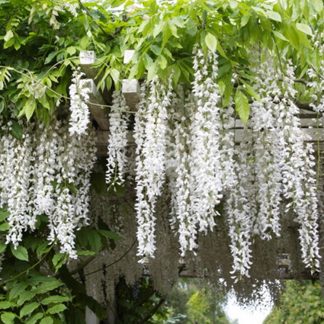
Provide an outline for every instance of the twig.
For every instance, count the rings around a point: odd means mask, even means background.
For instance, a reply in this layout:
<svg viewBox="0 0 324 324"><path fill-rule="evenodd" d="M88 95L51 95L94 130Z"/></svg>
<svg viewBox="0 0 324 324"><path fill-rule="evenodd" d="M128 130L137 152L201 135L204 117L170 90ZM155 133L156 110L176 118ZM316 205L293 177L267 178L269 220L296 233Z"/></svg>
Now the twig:
<svg viewBox="0 0 324 324"><path fill-rule="evenodd" d="M134 240L134 241L130 247L126 250L124 254L121 255L121 256L111 263L107 265L106 264L106 268L110 267L122 260L133 248L135 246L136 240ZM96 270L86 273L85 272L85 277L87 277L88 276L99 272L102 271L102 268Z"/></svg>

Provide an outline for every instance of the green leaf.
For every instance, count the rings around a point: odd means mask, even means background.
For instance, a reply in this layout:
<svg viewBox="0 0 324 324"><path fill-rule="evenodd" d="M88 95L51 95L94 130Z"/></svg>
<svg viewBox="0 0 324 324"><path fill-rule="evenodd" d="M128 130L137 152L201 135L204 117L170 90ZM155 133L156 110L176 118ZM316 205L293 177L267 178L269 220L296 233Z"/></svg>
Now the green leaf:
<svg viewBox="0 0 324 324"><path fill-rule="evenodd" d="M297 23L296 26L297 29L302 32L308 35L312 36L313 34L312 29L306 24L301 23Z"/></svg>
<svg viewBox="0 0 324 324"><path fill-rule="evenodd" d="M268 11L267 14L267 16L271 19L275 21L281 22L282 20L281 16L278 12L274 11Z"/></svg>
<svg viewBox="0 0 324 324"><path fill-rule="evenodd" d="M273 31L273 33L276 37L280 39L288 42L289 40L281 33L277 31Z"/></svg>
<svg viewBox="0 0 324 324"><path fill-rule="evenodd" d="M0 222L2 222L11 214L6 210L4 209L0 209Z"/></svg>
<svg viewBox="0 0 324 324"><path fill-rule="evenodd" d="M18 259L24 261L29 261L28 252L26 248L22 246L21 245L16 248L12 245L10 245L11 251L14 256Z"/></svg>
<svg viewBox="0 0 324 324"><path fill-rule="evenodd" d="M8 30L5 35L3 39L4 39L5 42L8 42L12 37L13 39L14 35L12 31L13 30Z"/></svg>
<svg viewBox="0 0 324 324"><path fill-rule="evenodd" d="M49 314L55 314L63 312L63 311L68 308L63 304L59 304L54 306L53 306L48 309L47 312Z"/></svg>
<svg viewBox="0 0 324 324"><path fill-rule="evenodd" d="M58 53L55 51L50 53L49 54L46 58L44 63L45 65L51 62Z"/></svg>
<svg viewBox="0 0 324 324"><path fill-rule="evenodd" d="M102 242L100 234L96 231L97 230L92 229L88 231L87 232L87 236L89 247L90 245L91 250L98 252L101 250L102 246Z"/></svg>
<svg viewBox="0 0 324 324"><path fill-rule="evenodd" d="M76 47L72 46L69 46L66 50L66 52L70 55L74 55L75 54L77 50L76 51Z"/></svg>
<svg viewBox="0 0 324 324"><path fill-rule="evenodd" d="M1 242L0 243L0 254L4 252L6 249L7 245L5 243Z"/></svg>
<svg viewBox="0 0 324 324"><path fill-rule="evenodd" d="M312 0L310 4L313 6L317 13L321 13L323 9L323 1L321 0Z"/></svg>
<svg viewBox="0 0 324 324"><path fill-rule="evenodd" d="M29 285L28 283L23 281L23 282L16 283L10 290L9 293L9 300L14 300L22 294L23 294L25 290Z"/></svg>
<svg viewBox="0 0 324 324"><path fill-rule="evenodd" d="M96 252L95 251L87 250L80 250L77 252L78 256L92 256L96 255Z"/></svg>
<svg viewBox="0 0 324 324"><path fill-rule="evenodd" d="M10 312L6 312L1 315L1 320L2 320L4 324L9 324L14 323L14 319L18 316L15 314Z"/></svg>
<svg viewBox="0 0 324 324"><path fill-rule="evenodd" d="M241 27L244 27L249 22L250 16L251 15L244 15L241 19Z"/></svg>
<svg viewBox="0 0 324 324"><path fill-rule="evenodd" d="M15 306L15 304L11 302L7 301L1 301L0 304L0 309L7 309Z"/></svg>
<svg viewBox="0 0 324 324"><path fill-rule="evenodd" d="M63 285L63 283L55 279L52 279L54 280L48 282L44 282L35 289L32 291L35 292L37 294L41 294L54 290Z"/></svg>
<svg viewBox="0 0 324 324"><path fill-rule="evenodd" d="M21 125L17 122L14 122L11 129L11 133L15 138L19 140L22 139L23 133L23 129Z"/></svg>
<svg viewBox="0 0 324 324"><path fill-rule="evenodd" d="M243 124L246 124L249 118L250 110L250 108L247 97L239 90L236 92L234 100L235 100L235 109L241 120Z"/></svg>
<svg viewBox="0 0 324 324"><path fill-rule="evenodd" d="M5 107L6 106L4 101L2 100L0 100L0 114L4 111ZM3 90L3 84L4 84L1 80L0 82L0 90Z"/></svg>
<svg viewBox="0 0 324 324"><path fill-rule="evenodd" d="M116 69L112 69L110 73L111 76L115 84L117 84L119 82L120 72Z"/></svg>
<svg viewBox="0 0 324 324"><path fill-rule="evenodd" d="M10 226L9 223L4 223L0 225L0 230L1 232L9 230Z"/></svg>
<svg viewBox="0 0 324 324"><path fill-rule="evenodd" d="M31 118L33 114L36 109L37 105L36 101L34 99L30 98L25 104L24 108L24 112L27 118L27 120L31 120L29 119Z"/></svg>
<svg viewBox="0 0 324 324"><path fill-rule="evenodd" d="M49 297L48 297L42 300L41 302L43 305L47 305L51 304L60 303L66 302L72 300L69 297L65 296L58 295L54 295Z"/></svg>
<svg viewBox="0 0 324 324"><path fill-rule="evenodd" d="M158 56L159 55L160 55L162 50L161 47L160 47L156 45L151 45L150 49L151 49L152 52Z"/></svg>
<svg viewBox="0 0 324 324"><path fill-rule="evenodd" d="M66 254L58 253L54 255L52 259L52 262L56 272L57 271L58 271L66 261L67 260L67 256Z"/></svg>
<svg viewBox="0 0 324 324"><path fill-rule="evenodd" d="M244 88L249 95L257 100L260 100L260 97L258 93L256 93L256 92L252 86L244 82Z"/></svg>
<svg viewBox="0 0 324 324"><path fill-rule="evenodd" d="M163 71L167 66L167 62L168 63L166 59L163 55L161 55L157 58L159 59L157 60L159 65Z"/></svg>
<svg viewBox="0 0 324 324"><path fill-rule="evenodd" d="M120 238L120 237L117 233L107 230L98 230L99 233L103 236L108 239L115 240L121 239Z"/></svg>
<svg viewBox="0 0 324 324"><path fill-rule="evenodd" d="M17 302L17 305L20 306L22 305L27 301L31 300L35 295L35 293L32 293L34 292L24 290L19 296L19 298Z"/></svg>
<svg viewBox="0 0 324 324"><path fill-rule="evenodd" d="M37 302L33 302L31 303L30 303L26 305L21 309L20 313L20 317L23 317L30 314L41 305Z"/></svg>
<svg viewBox="0 0 324 324"><path fill-rule="evenodd" d="M205 37L205 42L207 46L211 51L215 51L217 47L217 41L216 37L212 34L211 33L207 33L207 35Z"/></svg>
<svg viewBox="0 0 324 324"><path fill-rule="evenodd" d="M34 324L42 318L43 318L44 314L41 312L39 312L37 313L28 319L25 323L26 324Z"/></svg>
<svg viewBox="0 0 324 324"><path fill-rule="evenodd" d="M48 243L48 241L44 241L46 242L43 242L37 246L36 253L38 258L39 258L44 254L48 252L51 248L51 247Z"/></svg>
<svg viewBox="0 0 324 324"><path fill-rule="evenodd" d="M161 21L159 23L155 24L153 31L153 36L154 38L163 31L164 23L161 19Z"/></svg>
<svg viewBox="0 0 324 324"><path fill-rule="evenodd" d="M150 80L154 79L154 78L156 75L156 64L154 63L150 65L147 70L147 79Z"/></svg>
<svg viewBox="0 0 324 324"><path fill-rule="evenodd" d="M41 320L39 324L53 324L54 322L52 318L53 317L48 316L46 317L45 317Z"/></svg>
<svg viewBox="0 0 324 324"><path fill-rule="evenodd" d="M168 25L172 35L177 38L179 38L179 36L177 32L177 27L173 24L172 23Z"/></svg>

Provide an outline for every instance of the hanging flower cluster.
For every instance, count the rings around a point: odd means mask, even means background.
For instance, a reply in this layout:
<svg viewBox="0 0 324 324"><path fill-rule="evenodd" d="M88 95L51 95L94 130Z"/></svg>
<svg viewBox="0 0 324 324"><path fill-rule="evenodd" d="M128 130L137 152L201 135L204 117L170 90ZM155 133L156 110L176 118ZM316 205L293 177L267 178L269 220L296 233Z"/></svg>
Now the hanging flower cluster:
<svg viewBox="0 0 324 324"><path fill-rule="evenodd" d="M304 132L300 124L298 107L294 103L295 91L293 87L294 73L292 67L288 63L286 75L279 85L280 76L269 66L261 71L259 76L256 80L256 87L261 95L261 99L252 103L250 124L238 154L238 185L230 194L227 208L231 241L231 250L234 258L233 273L247 275L251 264L251 251L250 247L254 234L258 234L262 239L270 239L272 233L276 236L280 236L280 215L283 211L283 203L285 199L286 211L292 207L300 226L299 233L303 260L306 266L315 271L319 270L318 229L318 219L314 151L311 143L306 142L311 140Z"/></svg>
<svg viewBox="0 0 324 324"><path fill-rule="evenodd" d="M90 121L90 114L87 103L89 100L90 89L86 82L81 82L84 75L80 70L74 70L72 78L72 82L69 88L70 104L70 111L71 111L69 131L71 135L80 135L85 133L89 125Z"/></svg>
<svg viewBox="0 0 324 324"><path fill-rule="evenodd" d="M167 181L171 194L171 226L178 233L181 257L188 251L195 252L199 247L199 235L204 234L215 227L220 201L225 200L225 215L229 227L230 247L233 258L233 276L248 276L252 260L252 245L255 234L266 240L280 236L280 217L284 207L294 212L298 225L303 261L313 272L319 269L318 220L314 151L310 139L300 127L299 110L292 100L296 95L293 85L294 71L288 62L285 77L280 77L270 65L258 71L255 87L262 99L252 102L250 119L243 132L243 138L235 138L235 115L232 102L226 109L221 107L218 83L218 58L216 53L210 52L206 54L199 48L194 48L194 77L190 92L179 87L172 93L171 84L166 86L157 78L142 85L141 98L135 117L134 137L136 145L135 177L138 254L143 262L148 257L153 257L156 249L156 216L157 203ZM17 246L25 231L34 230L38 216L45 214L49 220L49 241L57 240L61 246L61 252L66 253L72 258L76 258L75 243L75 230L88 223L90 176L95 159L94 134L89 130L90 114L87 104L89 100L90 89L82 79L82 72L75 71L70 89L70 105L71 115L68 127L56 122L49 127L31 125L27 127L22 139L17 139L11 135L11 124L1 125L4 133L0 139L0 206L7 208L10 213L8 220L10 227L7 240ZM122 184L125 180L128 126L128 109L124 98L119 91L115 91L109 117L110 127L106 179L107 183Z"/></svg>
<svg viewBox="0 0 324 324"><path fill-rule="evenodd" d="M62 253L66 253L72 258L76 258L75 243L75 231L88 221L89 201L90 175L96 156L95 142L91 131L80 137L70 136L66 127L57 122L48 127L31 125L26 128L22 139L17 139L10 134L10 124L0 139L0 206L8 209L9 213L8 222L10 226L7 238L7 243L11 242L16 247L22 239L23 233L29 230L34 231L38 215L47 214L49 222L49 241L57 240L60 244Z"/></svg>
<svg viewBox="0 0 324 324"><path fill-rule="evenodd" d="M191 93L185 98L183 94L180 98L175 98L172 107L172 116L175 123L169 133L167 174L169 179L169 185L171 193L171 226L178 231L181 256L185 256L186 250L194 251L198 248L197 241L197 231L196 220L192 211L192 201L191 197L192 193L191 160L190 154L191 150L190 135L191 116L195 110L195 105Z"/></svg>
<svg viewBox="0 0 324 324"><path fill-rule="evenodd" d="M253 225L256 214L254 177L253 166L251 162L251 144L249 134L245 133L244 139L239 146L236 162L234 165L234 171L236 175L237 184L229 191L225 206L228 224L229 226L230 248L233 258L233 278L237 279L237 275L242 276L249 276L249 270L252 263L252 253L251 249L253 229Z"/></svg>
<svg viewBox="0 0 324 324"><path fill-rule="evenodd" d="M171 226L178 229L181 255L185 255L186 251L195 251L198 246L198 232L206 233L215 226L215 218L218 214L215 208L221 201L223 189L231 189L237 181L234 168L234 133L228 131L233 120L233 108L223 110L219 108L219 94L217 81L218 65L216 53L209 53L206 57L200 49L195 49L194 68L195 72L192 93L186 94L186 100L182 89L178 89L178 97L174 95L171 101L167 99L168 109L174 121L168 123L166 119L160 123L161 127L160 131L156 131L150 124L158 126L155 115L155 110L151 110L150 104L160 110L160 115L165 116L163 98L170 98L156 91L156 80L151 84L148 100L145 95L146 91L142 91L143 98L138 110L135 127L135 136L137 147L137 171L136 180L138 201L137 206L139 250L141 255L152 256L155 249L154 234L155 219L154 210L157 198L161 193L166 168L172 195L172 217Z"/></svg>
<svg viewBox="0 0 324 324"><path fill-rule="evenodd" d="M148 85L148 97L146 97L146 90L143 86L142 93L142 98L135 117L135 123L134 136L136 144L136 190L137 196L136 207L138 227L137 236L139 245L138 250L138 255L144 257L153 257L155 249L155 216L154 216L157 198L161 195L165 178L166 150L166 137L168 118L167 113L167 109L170 105L171 99L171 93L170 88L165 87L160 84L158 79L154 79Z"/></svg>
<svg viewBox="0 0 324 324"><path fill-rule="evenodd" d="M155 210L157 199L161 194L166 172L171 195L171 227L178 231L181 256L185 255L186 251L195 251L198 247L199 233L205 233L216 225L217 205L225 197L225 210L231 242L230 248L233 256L233 276L248 276L252 260L252 245L255 234L268 241L273 236L279 237L281 229L280 218L284 205L288 209L292 208L300 227L300 238L303 262L313 271L318 270L319 264L317 212L317 204L313 150L308 138L300 127L299 111L293 101L295 94L293 86L294 75L291 65L287 64L286 76L282 79L270 66L260 71L255 86L261 99L252 102L250 121L244 131L243 138L235 138L235 118L232 103L226 108L220 108L220 98L217 81L218 68L217 55L213 53L206 55L199 49L195 49L194 64L194 79L190 93L177 88L177 94L167 95L165 88L157 90L158 84L157 79L151 82L148 89L142 89L142 97L135 120L135 139L137 147L136 168L137 211L139 252L140 256L153 256L155 249ZM234 145L239 141L241 145Z"/></svg>
<svg viewBox="0 0 324 324"><path fill-rule="evenodd" d="M125 170L127 163L127 156L128 114L126 113L128 108L125 99L120 91L114 91L113 96L113 101L111 109L109 116L109 135L107 151L108 151L106 179L107 185L113 181L114 183L121 184L124 182Z"/></svg>
<svg viewBox="0 0 324 324"><path fill-rule="evenodd" d="M195 216L199 230L206 233L208 229L212 229L215 224L214 218L218 214L214 207L221 201L223 188L222 179L222 174L220 150L220 121L219 94L217 82L218 66L217 57L216 53L209 52L207 57L203 54L202 50L198 49L194 58L194 78L192 90L196 107L191 126L191 161L192 211Z"/></svg>

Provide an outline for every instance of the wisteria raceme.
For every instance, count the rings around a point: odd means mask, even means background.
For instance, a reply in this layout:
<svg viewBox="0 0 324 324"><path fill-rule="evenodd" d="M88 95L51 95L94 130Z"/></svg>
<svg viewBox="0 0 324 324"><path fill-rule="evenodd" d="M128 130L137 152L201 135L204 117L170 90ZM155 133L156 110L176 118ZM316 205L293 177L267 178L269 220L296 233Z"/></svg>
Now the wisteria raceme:
<svg viewBox="0 0 324 324"><path fill-rule="evenodd" d="M75 249L75 231L80 227L88 223L89 201L90 177L95 160L95 143L92 131L89 128L86 133L79 137L70 136L66 129L63 128L60 135L61 141L57 154L57 163L58 171L55 176L55 180L57 184L55 194L57 201L53 212L49 217L49 227L50 229L49 240L53 241L56 237L61 245L61 253L68 253L69 257L73 258L77 257Z"/></svg>
<svg viewBox="0 0 324 324"><path fill-rule="evenodd" d="M142 100L138 107L138 111L135 118L135 125L134 136L137 147L136 150L136 190L137 196L136 207L138 227L137 233L138 243L138 255L144 257L153 257L155 249L155 207L157 198L162 194L162 188L165 178L165 166L167 118L167 108L170 104L171 98L171 90L160 84L158 78L149 83L149 95L147 99L145 95L145 89L142 95Z"/></svg>
<svg viewBox="0 0 324 324"><path fill-rule="evenodd" d="M85 133L89 125L90 121L90 114L89 109L87 103L89 99L90 88L86 82L81 82L84 75L85 74L76 69L73 73L72 82L69 88L70 104L70 110L71 114L70 119L70 124L69 131L71 135L81 135Z"/></svg>
<svg viewBox="0 0 324 324"><path fill-rule="evenodd" d="M168 187L170 195L170 224L172 231L177 232L177 215L176 217L177 209L176 185L177 177L176 169L177 167L177 158L176 135L176 126L180 119L179 112L179 107L183 107L184 99L184 92L182 87L178 87L177 91L178 95L174 94L171 99L171 104L168 113L169 114L168 125L166 135L166 145L167 143L166 152L166 175L168 182Z"/></svg>
<svg viewBox="0 0 324 324"><path fill-rule="evenodd" d="M252 104L252 117L251 121L255 170L255 182L257 193L258 214L255 221L254 230L263 238L270 238L269 229L278 236L280 232L280 207L283 197L291 203L285 205L287 210L292 206L300 226L300 238L303 261L313 271L317 271L319 265L317 211L316 183L313 158L314 150L311 144L306 144L310 139L300 126L299 109L294 103L293 99L296 93L293 84L295 76L291 65L288 61L287 71L280 84L277 81L281 79L270 65L260 72L261 79L257 79L257 87L261 95L262 99Z"/></svg>
<svg viewBox="0 0 324 324"><path fill-rule="evenodd" d="M258 215L255 221L254 228L254 232L258 234L264 239L270 239L272 231L276 236L280 236L280 211L282 178L281 176L282 154L282 146L278 141L276 125L276 119L274 115L273 108L274 103L272 97L266 96L260 100L252 103L251 108L252 117L251 118L251 125L253 140L253 149L255 169L256 197L258 204Z"/></svg>
<svg viewBox="0 0 324 324"><path fill-rule="evenodd" d="M284 84L285 92L283 93L281 117L279 121L283 131L281 135L290 147L290 149L285 150L285 164L283 168L284 194L286 198L292 198L294 203L294 211L297 216L297 221L301 227L299 234L302 252L302 257L305 265L313 271L319 271L319 250L318 243L319 239L318 226L318 202L316 192L316 173L314 170L315 165L314 158L314 149L311 143L304 144L306 141L310 141L310 137L306 134L300 126L300 121L296 115L299 113L299 109L294 103L292 99L296 92L293 87L293 83L295 78L292 65L288 63L287 68L287 75L284 79Z"/></svg>
<svg viewBox="0 0 324 324"><path fill-rule="evenodd" d="M22 138L18 139L11 135L10 123L0 140L1 155L0 160L0 198L1 208L7 208L9 215L7 220L9 224L9 229L6 242L17 246L22 239L24 232L35 229L35 224L38 216L44 214L48 215L50 232L48 240L53 241L57 239L61 246L61 251L68 254L72 258L76 257L74 237L76 229L88 222L90 178L91 172L96 156L95 142L91 130L80 137L70 137L67 127L55 122L49 127L30 125L26 127Z"/></svg>
<svg viewBox="0 0 324 324"><path fill-rule="evenodd" d="M188 118L194 110L194 103L192 99L190 95L184 106L184 114L179 113L179 120L176 124L174 134L175 132L175 144L174 148L175 164L175 181L172 195L174 196L174 211L178 224L179 241L181 256L185 255L186 251L194 251L198 248L197 241L197 220L193 211L191 202L192 192L191 181L190 136L190 118Z"/></svg>
<svg viewBox="0 0 324 324"><path fill-rule="evenodd" d="M128 121L127 106L126 101L123 95L120 91L114 91L113 96L113 101L111 109L109 116L109 134L107 151L108 151L107 163L106 180L107 184L111 184L111 181L121 184L124 182L125 170L127 163L127 147Z"/></svg>
<svg viewBox="0 0 324 324"><path fill-rule="evenodd" d="M46 128L42 124L37 131L41 133L39 135L39 143L34 151L35 158L34 159L35 163L34 174L34 192L35 216L45 214L49 215L53 212L54 204L54 192L53 183L55 180L55 175L57 171L56 167L57 163L57 154L59 142L57 128L58 130L59 124L57 123L53 125L54 131L50 127Z"/></svg>
<svg viewBox="0 0 324 324"><path fill-rule="evenodd" d="M214 218L218 214L215 210L215 206L219 203L222 197L222 176L220 150L220 123L219 94L217 82L217 73L218 69L217 54L209 52L206 58L201 49L196 49L196 53L194 59L194 68L193 95L195 99L196 108L191 127L191 141L192 145L190 161L191 168L192 204L192 209L197 220L199 231L205 232L209 229L212 229L215 224Z"/></svg>
<svg viewBox="0 0 324 324"><path fill-rule="evenodd" d="M90 128L85 136L83 136L81 141L79 141L79 146L75 145L76 151L76 164L78 171L77 176L75 180L75 184L78 190L75 196L75 216L77 229L84 225L89 225L90 221L89 219L90 209L90 199L91 175L93 167L97 159L96 153L97 151L95 144L96 139L94 130Z"/></svg>
<svg viewBox="0 0 324 324"><path fill-rule="evenodd" d="M221 126L220 127L220 157L222 180L223 190L230 190L237 185L237 178L235 170L235 133L234 129L235 125L235 121L234 110L232 105L228 106L230 107L222 108L220 111Z"/></svg>
<svg viewBox="0 0 324 324"><path fill-rule="evenodd" d="M32 150L32 141L30 133L26 132L23 136L23 141L15 140L13 148L14 154L14 160L10 162L16 161L12 170L12 174L8 177L10 178L7 204L9 213L8 222L10 227L7 236L7 243L12 242L16 247L22 239L23 232L29 229L34 229L36 220L29 207L30 195L29 184L30 186L30 178L33 172L32 161L33 163Z"/></svg>
<svg viewBox="0 0 324 324"><path fill-rule="evenodd" d="M237 184L229 191L225 206L226 210L229 229L230 245L233 261L232 273L235 280L242 276L246 276L249 277L249 270L252 263L252 255L251 246L252 242L253 226L256 216L256 202L254 198L255 196L255 175L253 171L253 166L251 162L251 134L246 130L245 138L240 145L236 160L237 162L234 166L236 174Z"/></svg>

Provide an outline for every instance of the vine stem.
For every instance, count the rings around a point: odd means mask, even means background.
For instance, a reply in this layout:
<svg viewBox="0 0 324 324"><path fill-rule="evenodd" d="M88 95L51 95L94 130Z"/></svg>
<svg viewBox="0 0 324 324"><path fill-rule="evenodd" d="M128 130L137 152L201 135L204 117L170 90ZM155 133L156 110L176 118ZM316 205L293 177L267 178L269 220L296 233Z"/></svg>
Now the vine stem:
<svg viewBox="0 0 324 324"><path fill-rule="evenodd" d="M7 283L17 279L18 278L27 273L31 270L33 269L43 262L48 255L50 253L54 246L54 244L53 244L48 251L44 254L42 258L40 259L34 264L25 270L19 273L15 276L9 279L4 281L0 286L1 287L7 284Z"/></svg>

